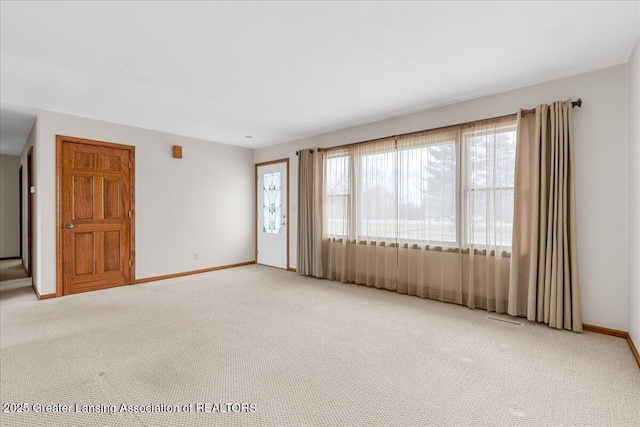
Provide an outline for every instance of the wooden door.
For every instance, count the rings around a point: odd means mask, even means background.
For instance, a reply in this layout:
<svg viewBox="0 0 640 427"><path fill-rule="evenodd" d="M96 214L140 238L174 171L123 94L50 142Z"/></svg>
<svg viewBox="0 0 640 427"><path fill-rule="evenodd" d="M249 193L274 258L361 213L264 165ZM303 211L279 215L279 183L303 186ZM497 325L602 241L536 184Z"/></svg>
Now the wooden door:
<svg viewBox="0 0 640 427"><path fill-rule="evenodd" d="M32 191L34 183L33 146L28 150L27 159L27 234L27 275L32 278L34 274L33 269L34 248L35 244L34 239L34 218L35 220L34 211L34 195Z"/></svg>
<svg viewBox="0 0 640 427"><path fill-rule="evenodd" d="M19 216L20 220L19 227L19 236L20 258L24 269L23 245L23 203L24 197L23 168L22 164L19 168Z"/></svg>
<svg viewBox="0 0 640 427"><path fill-rule="evenodd" d="M132 217L132 167L133 147L117 148L117 144L95 143L90 141L59 139L59 147L62 153L61 157L60 192L61 207L60 212L62 240L62 278L63 284L62 295L123 285L132 283L132 249L131 245Z"/></svg>

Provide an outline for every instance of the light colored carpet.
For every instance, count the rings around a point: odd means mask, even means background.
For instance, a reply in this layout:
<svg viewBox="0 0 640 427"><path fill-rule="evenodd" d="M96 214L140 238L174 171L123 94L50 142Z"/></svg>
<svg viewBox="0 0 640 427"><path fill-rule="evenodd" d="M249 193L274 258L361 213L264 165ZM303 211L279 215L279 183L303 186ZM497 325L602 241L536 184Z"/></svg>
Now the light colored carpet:
<svg viewBox="0 0 640 427"><path fill-rule="evenodd" d="M245 426L640 426L640 372L625 340L597 334L564 332L524 321L522 326L486 319L486 312L358 286L300 277L291 272L255 265L171 280L117 288L37 302L30 288L0 292L0 401L30 404L30 413L0 414L2 426ZM255 404L255 413L196 413L196 406L188 413L33 413L33 403L78 405L126 405L221 403Z"/></svg>
<svg viewBox="0 0 640 427"><path fill-rule="evenodd" d="M22 260L18 259L11 260L0 260L0 282L27 278L27 274L22 266Z"/></svg>

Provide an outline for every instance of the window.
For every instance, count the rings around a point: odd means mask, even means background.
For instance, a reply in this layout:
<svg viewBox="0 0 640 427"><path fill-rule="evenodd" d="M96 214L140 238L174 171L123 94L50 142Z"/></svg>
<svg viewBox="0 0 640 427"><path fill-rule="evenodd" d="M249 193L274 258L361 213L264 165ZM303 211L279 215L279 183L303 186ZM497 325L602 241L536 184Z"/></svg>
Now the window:
<svg viewBox="0 0 640 427"><path fill-rule="evenodd" d="M511 246L513 224L516 138L515 123L507 123L501 125L487 126L463 132L463 140L466 153L466 177L465 181L466 227L467 232L466 239L469 244L477 246Z"/></svg>
<svg viewBox="0 0 640 427"><path fill-rule="evenodd" d="M456 228L457 219L456 186L456 141L448 141L399 151L399 205L398 209L400 214L399 229L399 239L406 242L421 241L442 244L456 244L458 239Z"/></svg>
<svg viewBox="0 0 640 427"><path fill-rule="evenodd" d="M392 241L398 243L415 243L451 247L510 247L513 216L516 128L515 116L459 126L416 133L348 147L325 151L325 215L327 219L324 235L347 237L351 239Z"/></svg>
<svg viewBox="0 0 640 427"><path fill-rule="evenodd" d="M350 198L350 157L339 154L326 159L324 175L325 177L325 213L327 234L334 236L348 236L348 225Z"/></svg>
<svg viewBox="0 0 640 427"><path fill-rule="evenodd" d="M396 190L397 176L397 152L391 147L384 147L384 151L364 154L358 156L359 160L357 166L357 183L358 187L357 200L357 239L376 240L395 240L397 233L397 194Z"/></svg>

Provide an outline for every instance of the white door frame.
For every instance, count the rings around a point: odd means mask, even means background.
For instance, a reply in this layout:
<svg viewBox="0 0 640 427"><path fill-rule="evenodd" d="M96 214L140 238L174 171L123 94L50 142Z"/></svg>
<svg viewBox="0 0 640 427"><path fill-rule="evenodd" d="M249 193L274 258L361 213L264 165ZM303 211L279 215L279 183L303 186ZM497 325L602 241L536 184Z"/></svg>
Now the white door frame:
<svg viewBox="0 0 640 427"><path fill-rule="evenodd" d="M290 181L289 174L289 158L283 158L270 161L258 163L255 164L255 177L254 181L255 187L255 240L254 244L255 252L255 262L258 263L258 244L259 226L258 222L259 217L258 194L259 189L258 182L258 167L281 163L285 163L286 165L286 222L287 222L286 229L286 269L291 271L289 258L290 256L290 238L289 234L290 224L289 199L290 194L289 185Z"/></svg>

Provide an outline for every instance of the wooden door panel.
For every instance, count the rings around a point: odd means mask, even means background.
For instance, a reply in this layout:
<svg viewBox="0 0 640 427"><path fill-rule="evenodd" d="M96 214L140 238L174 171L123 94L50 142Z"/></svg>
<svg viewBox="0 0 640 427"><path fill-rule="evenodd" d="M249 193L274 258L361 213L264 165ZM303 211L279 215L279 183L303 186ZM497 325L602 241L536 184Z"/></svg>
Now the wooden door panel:
<svg viewBox="0 0 640 427"><path fill-rule="evenodd" d="M122 203L123 199L121 190L122 186L122 179L116 178L104 178L102 187L103 199L103 212L102 219L123 219L122 208Z"/></svg>
<svg viewBox="0 0 640 427"><path fill-rule="evenodd" d="M131 282L131 270L130 221L131 199L130 150L73 142L62 141L61 207L62 233L62 277L64 294L79 292L127 284Z"/></svg>
<svg viewBox="0 0 640 427"><path fill-rule="evenodd" d="M122 240L122 231L108 231L104 233L103 243L104 245L104 272L121 271L122 269L122 259L121 248L123 247Z"/></svg>
<svg viewBox="0 0 640 427"><path fill-rule="evenodd" d="M94 257L95 253L95 232L75 232L73 235L73 266L74 264L73 275L78 276L90 274L95 274L95 261Z"/></svg>
<svg viewBox="0 0 640 427"><path fill-rule="evenodd" d="M94 215L95 211L94 206L94 178L86 176L73 176L72 184L73 200L73 220L94 219Z"/></svg>
<svg viewBox="0 0 640 427"><path fill-rule="evenodd" d="M102 161L100 169L102 171L121 171L122 167L121 162L121 156L104 155L100 157Z"/></svg>
<svg viewBox="0 0 640 427"><path fill-rule="evenodd" d="M73 169L78 170L95 170L95 154L91 153L81 152L75 152L73 158Z"/></svg>

